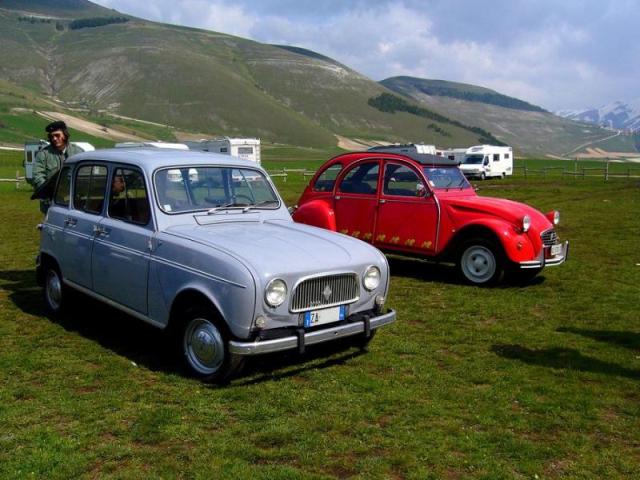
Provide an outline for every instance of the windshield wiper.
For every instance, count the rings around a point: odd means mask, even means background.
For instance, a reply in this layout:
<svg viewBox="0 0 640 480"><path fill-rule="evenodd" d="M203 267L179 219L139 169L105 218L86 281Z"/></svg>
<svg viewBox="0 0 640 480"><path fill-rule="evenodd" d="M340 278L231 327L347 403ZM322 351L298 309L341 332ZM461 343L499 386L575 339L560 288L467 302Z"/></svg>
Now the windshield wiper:
<svg viewBox="0 0 640 480"><path fill-rule="evenodd" d="M279 203L275 200L265 200L255 204L249 205L245 207L243 211L247 211L256 208L270 204L275 204Z"/></svg>
<svg viewBox="0 0 640 480"><path fill-rule="evenodd" d="M245 203L241 203L231 202L226 204L217 206L208 210L207 215L215 214L216 213L220 211L231 209L243 208L243 209L247 208L247 204Z"/></svg>

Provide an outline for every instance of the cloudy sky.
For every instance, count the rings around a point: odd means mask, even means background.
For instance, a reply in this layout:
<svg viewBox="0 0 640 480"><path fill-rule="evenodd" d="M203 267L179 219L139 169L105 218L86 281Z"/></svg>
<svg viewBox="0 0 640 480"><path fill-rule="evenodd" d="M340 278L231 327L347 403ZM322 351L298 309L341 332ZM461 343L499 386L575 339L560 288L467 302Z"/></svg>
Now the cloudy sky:
<svg viewBox="0 0 640 480"><path fill-rule="evenodd" d="M489 2L470 0L147 0L92 0L96 3L133 15L151 20L197 27L232 34L262 42L300 46L327 55L376 80L401 75L457 81L485 86L553 110L600 106L615 100L627 101L640 97L640 43L637 32L640 21L640 0L493 0Z"/></svg>

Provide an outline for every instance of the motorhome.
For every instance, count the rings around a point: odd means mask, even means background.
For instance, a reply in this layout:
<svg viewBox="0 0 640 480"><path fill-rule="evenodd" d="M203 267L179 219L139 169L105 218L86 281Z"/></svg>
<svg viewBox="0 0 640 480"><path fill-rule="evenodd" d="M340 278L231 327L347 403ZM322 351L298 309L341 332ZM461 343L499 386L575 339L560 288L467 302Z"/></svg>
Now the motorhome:
<svg viewBox="0 0 640 480"><path fill-rule="evenodd" d="M29 141L24 143L24 159L25 179L29 184L33 179L33 164L36 153L50 144L44 140L40 140L38 141ZM95 149L89 142L72 142L70 143L78 147L85 152L90 151L94 151Z"/></svg>
<svg viewBox="0 0 640 480"><path fill-rule="evenodd" d="M460 167L463 173L468 177L483 179L492 177L503 178L513 174L513 154L512 147L505 146L479 145L468 148L465 155L464 160Z"/></svg>
<svg viewBox="0 0 640 480"><path fill-rule="evenodd" d="M252 161L259 165L261 164L261 159L260 138L238 138L224 137L222 138L212 139L208 140L204 139L197 141L190 141L184 142L190 150L195 150L225 154L240 158L245 160Z"/></svg>

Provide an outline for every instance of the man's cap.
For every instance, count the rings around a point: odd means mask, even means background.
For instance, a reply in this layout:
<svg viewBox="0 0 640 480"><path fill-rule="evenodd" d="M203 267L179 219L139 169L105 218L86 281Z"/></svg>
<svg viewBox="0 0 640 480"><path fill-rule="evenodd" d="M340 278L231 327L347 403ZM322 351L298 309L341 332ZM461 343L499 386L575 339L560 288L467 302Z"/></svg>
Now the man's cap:
<svg viewBox="0 0 640 480"><path fill-rule="evenodd" d="M48 133L51 133L55 131L59 131L60 130L65 131L67 130L67 126L65 122L63 121L54 121L46 126L44 130Z"/></svg>

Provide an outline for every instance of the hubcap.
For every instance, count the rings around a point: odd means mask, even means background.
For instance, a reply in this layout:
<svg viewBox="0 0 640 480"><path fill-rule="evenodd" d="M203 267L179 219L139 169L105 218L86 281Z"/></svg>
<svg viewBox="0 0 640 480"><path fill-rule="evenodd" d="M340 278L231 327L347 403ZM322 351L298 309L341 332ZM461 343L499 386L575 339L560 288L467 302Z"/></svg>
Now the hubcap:
<svg viewBox="0 0 640 480"><path fill-rule="evenodd" d="M462 270L467 279L475 283L483 283L491 279L495 273L497 267L495 258L491 250L483 246L475 245L467 249L462 256L461 263Z"/></svg>
<svg viewBox="0 0 640 480"><path fill-rule="evenodd" d="M211 374L216 372L222 365L224 361L224 341L220 332L209 320L198 318L190 321L185 330L183 342L184 352L189 363L193 369L202 374Z"/></svg>
<svg viewBox="0 0 640 480"><path fill-rule="evenodd" d="M46 281L46 298L50 308L54 311L58 311L60 309L62 298L62 287L60 279L57 273L53 270L49 270L47 274Z"/></svg>

